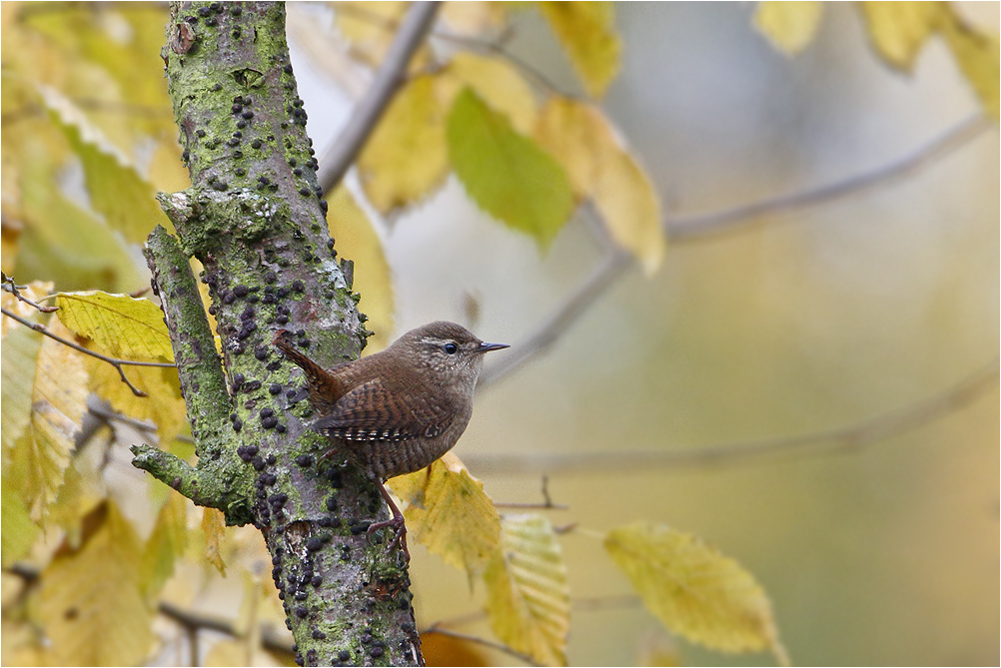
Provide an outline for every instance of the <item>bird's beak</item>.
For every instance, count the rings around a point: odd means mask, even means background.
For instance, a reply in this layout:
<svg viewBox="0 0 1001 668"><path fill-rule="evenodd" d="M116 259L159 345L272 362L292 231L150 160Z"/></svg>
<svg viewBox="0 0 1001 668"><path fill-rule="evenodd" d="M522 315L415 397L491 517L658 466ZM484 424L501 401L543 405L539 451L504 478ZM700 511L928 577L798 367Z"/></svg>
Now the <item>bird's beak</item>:
<svg viewBox="0 0 1001 668"><path fill-rule="evenodd" d="M475 351L479 353L484 353L495 350L505 349L510 347L510 344L492 343L481 342L479 348Z"/></svg>

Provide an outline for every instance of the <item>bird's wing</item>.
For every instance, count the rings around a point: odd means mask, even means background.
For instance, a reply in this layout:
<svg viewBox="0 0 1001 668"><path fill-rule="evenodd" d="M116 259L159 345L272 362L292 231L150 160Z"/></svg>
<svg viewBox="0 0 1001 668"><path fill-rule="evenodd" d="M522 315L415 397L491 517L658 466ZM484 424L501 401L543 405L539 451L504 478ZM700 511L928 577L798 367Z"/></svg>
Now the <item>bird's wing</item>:
<svg viewBox="0 0 1001 668"><path fill-rule="evenodd" d="M419 393L391 393L379 378L361 384L340 398L329 412L315 422L313 427L336 438L348 441L402 441L414 438L432 438L440 434L451 424L454 414L438 402L429 401L427 397Z"/></svg>

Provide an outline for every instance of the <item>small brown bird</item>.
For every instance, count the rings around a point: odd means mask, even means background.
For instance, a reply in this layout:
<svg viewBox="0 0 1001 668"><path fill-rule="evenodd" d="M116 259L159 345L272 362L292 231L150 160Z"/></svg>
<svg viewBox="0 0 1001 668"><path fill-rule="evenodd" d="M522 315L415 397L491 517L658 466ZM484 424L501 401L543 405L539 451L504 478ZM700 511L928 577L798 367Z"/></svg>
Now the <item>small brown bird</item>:
<svg viewBox="0 0 1001 668"><path fill-rule="evenodd" d="M471 416L473 392L483 363L483 353L509 347L505 344L484 343L462 326L440 320L409 331L382 352L326 370L295 349L289 332L282 330L275 336L274 343L290 360L304 370L312 404L321 417L314 422L313 427L345 443L348 456L377 483L393 514L393 519L371 525L369 531L386 526L394 526L397 532L394 544L405 535L403 516L382 484L388 478L419 470L429 465L453 447L465 429Z"/></svg>

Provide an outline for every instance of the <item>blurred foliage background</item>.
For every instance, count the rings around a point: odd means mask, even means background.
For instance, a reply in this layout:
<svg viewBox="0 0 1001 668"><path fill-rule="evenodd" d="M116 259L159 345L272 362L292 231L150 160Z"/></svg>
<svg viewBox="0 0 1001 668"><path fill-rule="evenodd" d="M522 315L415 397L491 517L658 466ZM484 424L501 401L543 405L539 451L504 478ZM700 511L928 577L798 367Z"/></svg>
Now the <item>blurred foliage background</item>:
<svg viewBox="0 0 1001 668"><path fill-rule="evenodd" d="M635 267L617 279L545 354L482 391L470 428L455 450L497 502L540 502L544 474L551 499L570 508L549 513L554 524L578 524L562 538L575 603L568 654L570 664L770 662L769 655L728 657L673 640L639 602L588 529L604 531L639 517L698 534L747 567L769 592L783 639L794 662L802 664L998 664L998 393L996 385L935 421L854 447L843 441L827 452L690 467L645 464L636 452L681 452L836 430L938 397L972 374L998 366L998 132L993 126L962 147L901 178L815 207L782 213L765 211L723 233L669 242L663 265L650 279ZM777 50L755 25L754 4L619 3L614 18L622 40L621 71L606 91L602 106L645 167L668 217L731 209L774 196L804 191L893 165L980 111L980 103L944 39L935 36L920 49L910 73L890 68L874 51L859 7L845 3L825 5L812 40L794 57ZM497 224L471 202L453 175L428 200L385 218L371 214L391 278L396 333L436 318L466 322L485 340L517 344L560 305L601 258L585 209L563 228L547 250ZM172 122L158 75L165 9L160 4L105 11L77 32L40 14L30 31L11 21L13 3L4 3L4 97L29 84L14 64L44 34L87 58L133 58L143 89L120 95L136 108L95 105L88 117L139 163L155 188L170 191L185 186ZM135 251L118 237L70 239L26 225L16 231L7 224L69 198L80 178L68 164L36 166L61 173L62 182L20 180L17 216L8 207L10 142L55 141L4 106L4 271L13 252L17 280L52 279L58 289L136 290L145 283ZM337 30L329 7L290 5L289 35L311 135L319 148L332 143L367 79L346 50L331 47ZM231 575L223 581L196 563L181 565L165 597L230 617L239 606L241 626L276 613L254 607L266 558L245 534L232 532L223 548ZM422 625L476 611L484 596L461 575L415 545L412 575ZM535 11L511 11L505 47L564 91L584 92L557 40ZM43 62L47 85L60 78L62 94L85 99L124 85L100 80L97 68L63 69L66 57ZM119 446L108 451L112 473L126 480L120 499L146 498L148 485ZM615 467L540 465L539 456L619 453ZM457 646L434 639L428 661L511 661L482 649L456 657ZM952 8L972 24L997 30L998 3L960 3ZM120 18L126 10L152 13L144 33ZM176 646L167 641L157 661L185 662ZM239 663L240 653L219 648L210 661ZM462 631L488 635L487 623L474 616ZM5 611L18 592L5 573ZM140 117L150 141L127 134ZM108 52L108 43L129 44L126 54Z"/></svg>

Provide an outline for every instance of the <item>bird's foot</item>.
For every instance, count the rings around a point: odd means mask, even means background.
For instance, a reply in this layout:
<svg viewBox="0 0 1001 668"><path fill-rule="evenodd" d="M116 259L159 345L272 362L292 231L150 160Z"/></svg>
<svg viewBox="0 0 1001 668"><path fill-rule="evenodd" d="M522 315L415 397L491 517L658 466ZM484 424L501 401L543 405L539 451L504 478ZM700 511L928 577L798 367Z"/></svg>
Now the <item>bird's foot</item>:
<svg viewBox="0 0 1001 668"><path fill-rule="evenodd" d="M406 539L407 530L403 516L401 515L387 520L376 522L370 525L367 530L366 535L370 540L373 532L383 528L392 527L394 531L394 535L388 546L387 550L392 551L394 547L399 546L405 557L406 562L409 563L410 557Z"/></svg>
<svg viewBox="0 0 1001 668"><path fill-rule="evenodd" d="M380 528L389 527L394 527L395 531L395 535L388 545L390 552L394 546L399 546L405 557L406 563L409 563L410 557L406 539L406 528L403 515L393 499L386 489L382 481L376 480L378 490L385 500L392 515L392 519L376 522L370 525L367 531L367 536L371 537L371 532Z"/></svg>

